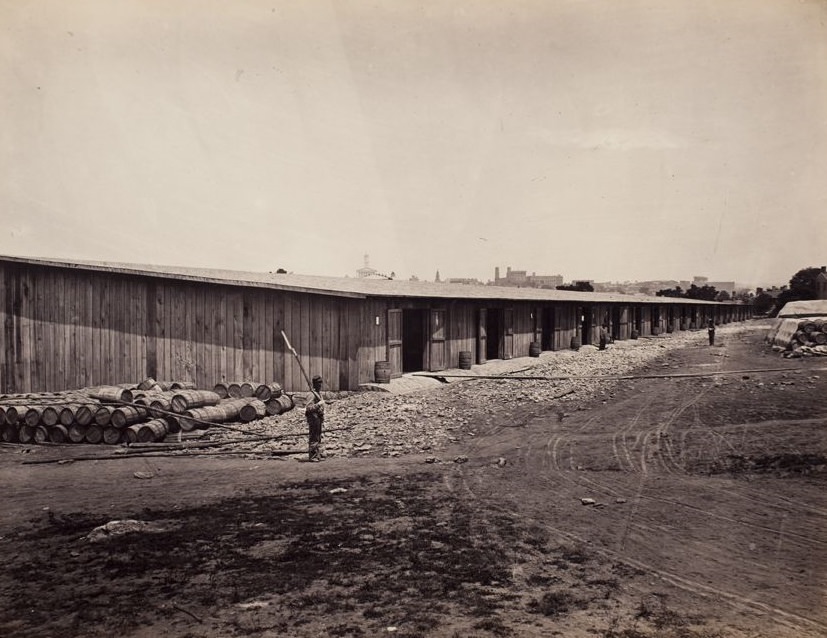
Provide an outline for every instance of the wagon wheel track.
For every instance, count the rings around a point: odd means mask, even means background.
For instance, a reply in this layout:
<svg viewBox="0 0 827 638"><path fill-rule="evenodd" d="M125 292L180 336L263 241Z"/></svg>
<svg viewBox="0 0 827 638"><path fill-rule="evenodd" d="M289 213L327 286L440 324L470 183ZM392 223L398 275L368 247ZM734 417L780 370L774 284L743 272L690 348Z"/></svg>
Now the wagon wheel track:
<svg viewBox="0 0 827 638"><path fill-rule="evenodd" d="M635 431L635 439L633 444L633 448L638 447L641 443L642 431L636 431L636 427L640 421L643 415L652 405L655 399L654 395L648 394L643 403L635 413L634 417L625 425L621 427L619 431L613 434L613 445L619 435L620 437L622 450L631 471L637 473L645 473L645 463L641 463L639 467L634 461L632 457L632 451L627 442L627 438ZM617 455L618 461L622 464L622 459Z"/></svg>
<svg viewBox="0 0 827 638"><path fill-rule="evenodd" d="M560 466L559 448L566 443L571 441L573 437L568 433L558 432L547 440L545 447L545 457L542 461L542 465L545 469L550 464L555 471L560 472L564 472ZM594 415L589 417L586 421L575 430L575 432L581 432L599 419L599 415ZM572 460L570 457L570 465L572 465Z"/></svg>
<svg viewBox="0 0 827 638"><path fill-rule="evenodd" d="M672 446L670 430L677 419L691 407L695 407L708 390L707 388L703 388L700 392L691 394L689 398L681 403L671 411L665 422L661 424L653 430L649 432L647 438L654 436L658 442L659 449L666 449L666 455L658 454L658 459L662 468L669 474L686 474L687 470L685 465L678 462Z"/></svg>
<svg viewBox="0 0 827 638"><path fill-rule="evenodd" d="M658 577L676 587L702 597L713 595L720 597L733 607L770 614L776 622L798 632L816 632L813 636L827 635L827 624L818 620L768 604L732 591L711 586L666 570L655 567L649 563L632 558L621 551L614 551L608 548L595 546L588 538L550 525L532 516L524 516L525 520L541 526L561 538L579 543L608 559L620 562ZM461 489L472 499L482 500L469 484L463 472L459 477ZM512 510L502 505L486 500L489 506L505 514L510 514ZM452 492L456 488L448 487Z"/></svg>

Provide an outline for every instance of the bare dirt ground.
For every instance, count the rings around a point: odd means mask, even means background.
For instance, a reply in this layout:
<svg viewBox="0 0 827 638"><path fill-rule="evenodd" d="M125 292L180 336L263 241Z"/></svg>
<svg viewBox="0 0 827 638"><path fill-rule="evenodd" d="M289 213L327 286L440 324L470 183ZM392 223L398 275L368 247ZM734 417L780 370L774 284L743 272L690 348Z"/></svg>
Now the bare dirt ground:
<svg viewBox="0 0 827 638"><path fill-rule="evenodd" d="M526 382L473 381L449 386L412 399L351 397L347 406L363 401L415 406L411 428L423 404L431 417L464 415L443 447L388 456L359 449L316 465L263 455L122 459L22 466L22 461L65 457L66 448L0 447L0 480L4 488L0 531L0 633L5 636L442 636L763 637L827 636L827 372L825 359L783 360L761 342L764 325L748 324L719 330L720 347L705 346L700 332L637 369L642 375L784 368L788 371L683 378L582 382L590 391L555 400L553 392L533 394ZM130 534L89 537L95 526L121 519L139 519L145 526Z"/></svg>

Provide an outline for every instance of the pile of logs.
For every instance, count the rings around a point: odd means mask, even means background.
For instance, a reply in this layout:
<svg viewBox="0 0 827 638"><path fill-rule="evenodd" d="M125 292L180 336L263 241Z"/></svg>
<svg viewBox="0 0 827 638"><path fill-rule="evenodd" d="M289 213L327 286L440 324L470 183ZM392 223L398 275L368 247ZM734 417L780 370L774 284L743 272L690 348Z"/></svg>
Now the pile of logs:
<svg viewBox="0 0 827 638"><path fill-rule="evenodd" d="M278 383L255 383L244 382L216 385L214 390L199 390L191 382L159 382L149 378L140 383L88 388L51 393L0 395L0 441L12 443L98 443L113 444L162 441L167 435L198 429L206 429L215 424L236 422L247 423L266 417L286 412L294 407L293 398L284 394Z"/></svg>

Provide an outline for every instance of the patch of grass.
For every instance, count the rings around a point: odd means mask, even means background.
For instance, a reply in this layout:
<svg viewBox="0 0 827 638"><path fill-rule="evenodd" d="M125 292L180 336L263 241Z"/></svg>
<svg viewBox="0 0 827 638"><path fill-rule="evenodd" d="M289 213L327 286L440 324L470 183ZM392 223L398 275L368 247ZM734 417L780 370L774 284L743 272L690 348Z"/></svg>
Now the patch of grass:
<svg viewBox="0 0 827 638"><path fill-rule="evenodd" d="M505 593L482 594L480 589L489 586L509 587L511 580L510 549L522 543L537 548L548 541L543 529L520 527L514 520L479 501L469 504L440 489L441 480L422 473L397 482L341 481L286 484L275 495L238 497L205 506L172 510L144 510L130 518L165 523L163 531L114 536L93 545L78 539L107 520L78 513L40 518L32 529L15 531L13 542L28 552L9 552L0 581L0 628L22 625L27 636L81 636L93 629L101 634L116 627L122 634L157 617L160 601L179 591L187 591L188 606L194 610L229 606L266 595L279 599L272 621L287 617L295 627L306 609L323 603L323 612L330 617L341 614L363 619L374 625L362 629L371 635L391 607L397 609L420 634L438 625L438 615L460 609L472 616L491 618L507 600ZM356 635L350 623L335 625L340 635ZM333 487L346 487L347 493L329 494ZM73 622L60 624L63 617L73 617Z"/></svg>
<svg viewBox="0 0 827 638"><path fill-rule="evenodd" d="M357 638L365 635L364 631L358 626L345 623L346 624L341 624L329 629L328 631L330 636L345 637L352 637Z"/></svg>
<svg viewBox="0 0 827 638"><path fill-rule="evenodd" d="M559 577L554 575L538 574L535 573L528 576L526 580L528 585L538 587L546 587L550 585L561 583L562 579Z"/></svg>
<svg viewBox="0 0 827 638"><path fill-rule="evenodd" d="M560 552L561 558L570 563L582 564L588 561L590 557L582 547L578 546L572 546L568 547L562 547Z"/></svg>
<svg viewBox="0 0 827 638"><path fill-rule="evenodd" d="M573 600L572 596L568 592L560 591L546 592L539 600L532 600L529 604L529 611L549 617L559 616L568 612L572 606Z"/></svg>
<svg viewBox="0 0 827 638"><path fill-rule="evenodd" d="M474 624L473 628L485 631L499 638L504 638L515 635L513 631L502 622L502 620L497 617L488 617Z"/></svg>

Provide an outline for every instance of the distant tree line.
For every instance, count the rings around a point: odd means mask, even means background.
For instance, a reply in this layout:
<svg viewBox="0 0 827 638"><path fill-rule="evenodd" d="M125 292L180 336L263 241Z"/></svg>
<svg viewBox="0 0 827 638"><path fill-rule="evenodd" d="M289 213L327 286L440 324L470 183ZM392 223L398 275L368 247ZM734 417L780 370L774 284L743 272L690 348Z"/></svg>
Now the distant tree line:
<svg viewBox="0 0 827 638"><path fill-rule="evenodd" d="M756 314L770 314L774 317L785 304L791 301L806 300L812 300L817 298L817 288L816 279L821 271L818 267L809 267L797 271L790 280L788 287L775 297L764 291L756 295L748 292L737 294L733 297L726 291L717 291L715 287L707 285L699 287L694 284L686 291L679 287L660 290L655 295L666 297L677 297L710 301L726 301L732 299L752 304Z"/></svg>
<svg viewBox="0 0 827 638"><path fill-rule="evenodd" d="M679 286L668 289L663 289L656 292L656 296L693 299L707 301L726 301L731 299L730 294L726 291L718 291L714 286L704 285L700 287L693 283L688 290L684 290Z"/></svg>
<svg viewBox="0 0 827 638"><path fill-rule="evenodd" d="M587 281L578 281L572 284L567 284L555 286L557 290L575 291L588 292L594 292L593 286Z"/></svg>
<svg viewBox="0 0 827 638"><path fill-rule="evenodd" d="M819 267L807 267L798 271L791 277L788 288L782 291L775 300L775 306L771 309L771 313L774 317L781 310L786 303L793 301L800 301L817 299L817 284L816 279L821 271ZM756 301L763 295L758 295Z"/></svg>

